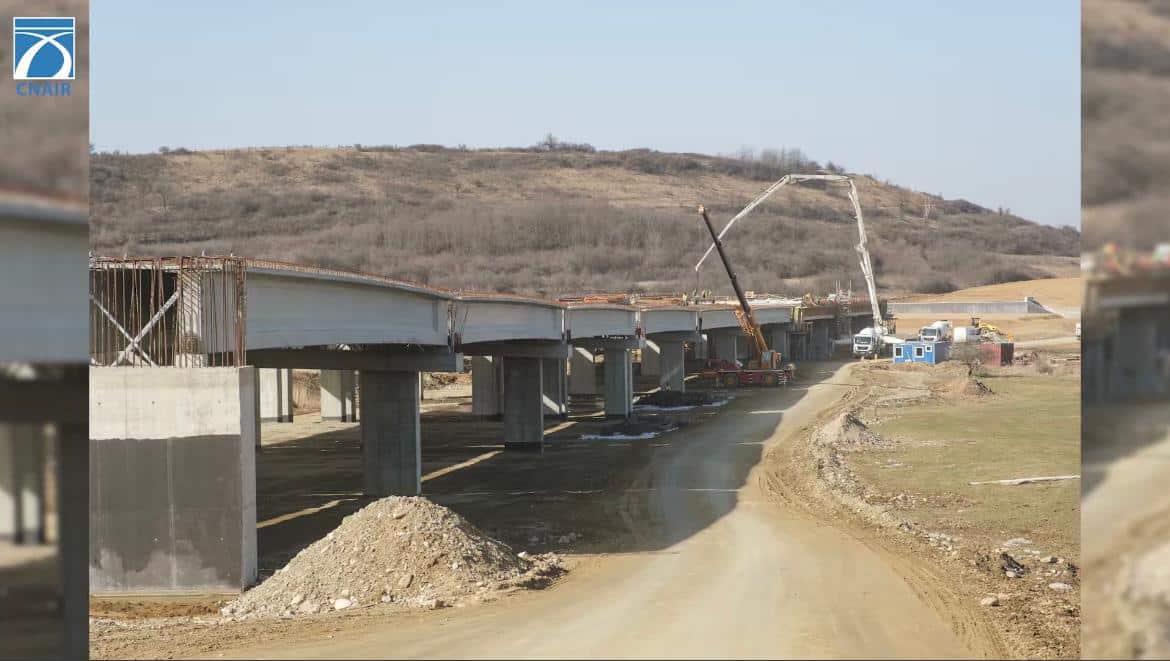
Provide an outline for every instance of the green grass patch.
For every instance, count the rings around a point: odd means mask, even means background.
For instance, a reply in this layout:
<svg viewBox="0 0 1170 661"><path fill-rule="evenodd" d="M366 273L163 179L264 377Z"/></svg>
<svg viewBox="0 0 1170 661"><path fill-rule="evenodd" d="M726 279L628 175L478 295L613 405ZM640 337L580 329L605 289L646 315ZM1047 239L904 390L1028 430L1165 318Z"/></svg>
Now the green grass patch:
<svg viewBox="0 0 1170 661"><path fill-rule="evenodd" d="M902 493L928 498L907 515L930 529L949 531L974 541L979 538L993 546L1013 537L1026 537L1051 552L1070 557L1078 557L1080 480L1012 486L998 485L970 486L970 482L1035 476L1080 474L1080 410L1079 379L1067 377L1026 376L991 376L983 381L996 392L995 396L948 403L935 403L906 409L895 418L872 426L875 432L899 442L895 448L851 456L849 461L863 481L890 495Z"/></svg>

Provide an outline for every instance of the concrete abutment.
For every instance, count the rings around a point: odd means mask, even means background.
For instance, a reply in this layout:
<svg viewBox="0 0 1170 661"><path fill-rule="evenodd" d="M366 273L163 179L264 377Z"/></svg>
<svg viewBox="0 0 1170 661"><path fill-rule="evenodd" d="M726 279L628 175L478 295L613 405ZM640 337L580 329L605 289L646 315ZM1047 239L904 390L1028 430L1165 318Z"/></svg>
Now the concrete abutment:
<svg viewBox="0 0 1170 661"><path fill-rule="evenodd" d="M243 590L257 579L255 445L259 430L256 368L213 367L179 368L94 367L90 369L89 405L90 417L89 523L90 537L89 582L93 593Z"/></svg>

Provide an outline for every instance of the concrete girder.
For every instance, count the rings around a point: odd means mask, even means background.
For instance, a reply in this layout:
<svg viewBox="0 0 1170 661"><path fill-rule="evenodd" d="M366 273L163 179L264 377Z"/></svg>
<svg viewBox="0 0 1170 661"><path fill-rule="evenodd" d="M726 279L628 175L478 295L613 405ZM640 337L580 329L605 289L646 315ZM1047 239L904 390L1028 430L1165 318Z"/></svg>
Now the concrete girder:
<svg viewBox="0 0 1170 661"><path fill-rule="evenodd" d="M489 342L466 344L461 345L459 349L462 354L471 356L484 355L523 358L558 358L567 359L569 355L568 344L560 340L526 341L512 341Z"/></svg>
<svg viewBox="0 0 1170 661"><path fill-rule="evenodd" d="M89 328L86 277L89 242L88 214L84 208L70 208L37 200L18 198L0 201L0 302L0 362L73 363L88 364Z"/></svg>
<svg viewBox="0 0 1170 661"><path fill-rule="evenodd" d="M361 349L341 350L315 348L250 350L247 354L248 363L258 367L333 370L409 371L424 372L461 372L463 368L463 354L455 352L446 347L419 347L412 349L404 347L369 347Z"/></svg>
<svg viewBox="0 0 1170 661"><path fill-rule="evenodd" d="M566 327L574 343L590 338L600 338L630 336L636 336L638 332L638 311L635 307L609 304L569 304L566 314Z"/></svg>

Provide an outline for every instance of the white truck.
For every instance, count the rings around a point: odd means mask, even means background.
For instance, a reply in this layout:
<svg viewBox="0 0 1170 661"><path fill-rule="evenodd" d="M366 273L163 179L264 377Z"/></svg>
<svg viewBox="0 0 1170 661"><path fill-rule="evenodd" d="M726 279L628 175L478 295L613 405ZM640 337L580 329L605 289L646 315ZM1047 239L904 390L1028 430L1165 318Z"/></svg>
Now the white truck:
<svg viewBox="0 0 1170 661"><path fill-rule="evenodd" d="M950 340L952 330L950 321L940 320L920 329L918 335L919 341L930 341L934 342Z"/></svg>
<svg viewBox="0 0 1170 661"><path fill-rule="evenodd" d="M877 344L875 341L875 333L873 327L866 327L853 336L852 353L853 358L861 358L875 356L877 349Z"/></svg>

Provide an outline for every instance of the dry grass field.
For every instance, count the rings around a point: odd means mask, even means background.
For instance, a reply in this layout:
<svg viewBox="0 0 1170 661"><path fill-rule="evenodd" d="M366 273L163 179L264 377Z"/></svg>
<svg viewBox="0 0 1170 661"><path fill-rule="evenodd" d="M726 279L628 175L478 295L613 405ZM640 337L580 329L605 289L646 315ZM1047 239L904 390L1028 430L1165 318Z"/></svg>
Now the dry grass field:
<svg viewBox="0 0 1170 661"><path fill-rule="evenodd" d="M0 71L5 72L4 84L0 85L0 193L11 191L55 196L84 203L87 199L89 180L87 152L89 131L88 66L89 23L87 4L73 0L16 0L0 3L0 26L4 26L5 34L0 43ZM70 97L19 97L12 79L12 38L10 30L13 16L76 16L77 50L76 79L71 82L72 92Z"/></svg>

